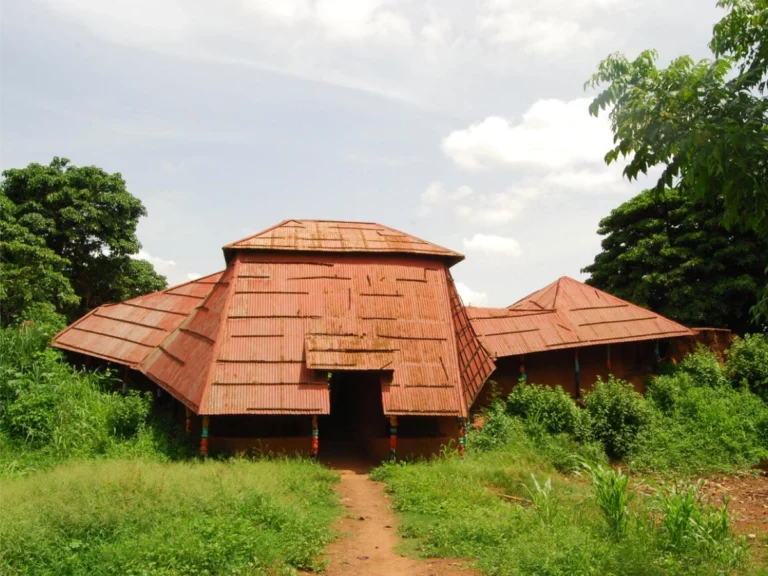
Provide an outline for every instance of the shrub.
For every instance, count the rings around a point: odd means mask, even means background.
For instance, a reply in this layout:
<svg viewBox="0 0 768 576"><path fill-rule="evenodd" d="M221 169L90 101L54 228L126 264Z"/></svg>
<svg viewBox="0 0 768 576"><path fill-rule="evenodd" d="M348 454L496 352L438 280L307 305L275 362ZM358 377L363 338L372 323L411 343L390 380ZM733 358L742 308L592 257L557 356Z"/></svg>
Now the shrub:
<svg viewBox="0 0 768 576"><path fill-rule="evenodd" d="M764 335L754 334L747 334L743 339L737 338L729 349L726 366L732 377L735 384L749 388L753 392L768 402L768 341Z"/></svg>
<svg viewBox="0 0 768 576"><path fill-rule="evenodd" d="M721 364L719 358L710 350L699 344L695 352L687 355L680 363L676 372L684 372L691 375L694 379L697 385L715 388L729 385L730 381L727 371Z"/></svg>
<svg viewBox="0 0 768 576"><path fill-rule="evenodd" d="M608 382L598 378L593 391L587 393L584 400L586 409L590 417L593 437L602 442L609 457L613 459L620 459L628 456L634 447L640 432L650 422L650 415L643 397L635 391L631 385L610 375Z"/></svg>
<svg viewBox="0 0 768 576"><path fill-rule="evenodd" d="M540 423L550 433L556 434L565 432L578 435L585 434L586 421L580 410L573 401L570 396L566 394L560 386L552 387L528 383L521 380L512 390L507 400L507 410L509 414L519 416L525 419Z"/></svg>
<svg viewBox="0 0 768 576"><path fill-rule="evenodd" d="M731 386L717 387L701 386L690 373L678 371L670 375L660 376L650 382L647 391L647 404L651 414L650 424L643 429L638 438L631 460L633 467L658 471L676 470L691 473L703 473L715 471L729 472L735 468L748 467L768 456L768 405L747 389L735 389Z"/></svg>

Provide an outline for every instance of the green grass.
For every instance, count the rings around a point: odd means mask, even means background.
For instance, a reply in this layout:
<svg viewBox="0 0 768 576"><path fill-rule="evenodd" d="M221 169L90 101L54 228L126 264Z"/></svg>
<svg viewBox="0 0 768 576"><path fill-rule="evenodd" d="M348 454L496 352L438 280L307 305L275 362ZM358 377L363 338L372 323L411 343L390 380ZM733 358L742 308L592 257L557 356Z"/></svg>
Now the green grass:
<svg viewBox="0 0 768 576"><path fill-rule="evenodd" d="M588 575L678 575L755 574L741 541L730 537L710 555L688 548L671 550L655 526L651 498L639 495L628 502L627 524L618 537L608 524L596 498L595 490L586 475L561 474L555 469L549 456L540 453L525 439L486 451L470 451L465 459L449 458L409 464L386 465L374 471L374 477L387 483L395 508L401 515L401 532L407 539L406 551L429 557L457 557L473 559L483 573L491 575L571 576ZM539 500L538 507L524 500ZM636 491L635 481L630 481L630 490ZM542 488L549 479L552 488Z"/></svg>
<svg viewBox="0 0 768 576"><path fill-rule="evenodd" d="M145 574L174 575L239 574L292 574L294 568L318 569L317 556L334 535L329 527L337 515L336 474L310 461L280 459L255 461L167 463L118 460L71 463L2 482L0 538L2 542L1 574L69 575Z"/></svg>

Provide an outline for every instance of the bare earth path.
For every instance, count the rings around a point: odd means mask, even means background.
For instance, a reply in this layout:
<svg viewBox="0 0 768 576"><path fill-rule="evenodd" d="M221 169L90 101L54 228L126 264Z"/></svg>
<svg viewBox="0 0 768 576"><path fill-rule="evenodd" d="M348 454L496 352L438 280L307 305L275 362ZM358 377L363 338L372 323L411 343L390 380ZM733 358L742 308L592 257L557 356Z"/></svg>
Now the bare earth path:
<svg viewBox="0 0 768 576"><path fill-rule="evenodd" d="M344 515L336 527L343 535L328 548L326 553L330 564L324 573L328 576L407 576L478 576L477 572L464 567L462 561L441 559L420 560L403 557L395 549L400 542L397 530L396 517L390 509L383 484L370 479L366 473L359 470L336 468L341 475L339 489Z"/></svg>

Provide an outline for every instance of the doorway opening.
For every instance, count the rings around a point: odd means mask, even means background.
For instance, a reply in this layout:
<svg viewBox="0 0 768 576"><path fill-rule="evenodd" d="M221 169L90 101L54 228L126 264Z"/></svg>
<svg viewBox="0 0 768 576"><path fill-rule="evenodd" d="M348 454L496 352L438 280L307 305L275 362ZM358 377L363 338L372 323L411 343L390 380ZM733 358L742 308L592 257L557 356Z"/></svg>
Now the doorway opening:
<svg viewBox="0 0 768 576"><path fill-rule="evenodd" d="M370 453L370 439L378 437L383 437L389 434L388 421L383 412L381 393L381 373L369 371L342 371L333 373L330 382L330 415L319 417L320 445L320 453L322 457L332 456L367 457Z"/></svg>

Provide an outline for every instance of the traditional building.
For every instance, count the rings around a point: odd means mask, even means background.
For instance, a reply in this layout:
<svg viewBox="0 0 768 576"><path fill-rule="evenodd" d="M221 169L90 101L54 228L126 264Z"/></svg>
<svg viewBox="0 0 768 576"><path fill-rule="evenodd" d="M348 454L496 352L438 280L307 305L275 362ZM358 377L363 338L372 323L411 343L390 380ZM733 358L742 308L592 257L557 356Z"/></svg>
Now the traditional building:
<svg viewBox="0 0 768 576"><path fill-rule="evenodd" d="M480 308L470 307L466 309L475 332L485 348L495 360L497 367L491 378L498 385L500 395L505 396L521 377L538 384L560 385L576 399L600 378L607 379L610 374L630 382L642 393L647 379L666 354L669 341L691 341L698 333L671 320L568 277L563 277L506 308ZM475 403L481 405L488 401L490 391L487 386Z"/></svg>
<svg viewBox="0 0 768 576"><path fill-rule="evenodd" d="M125 366L128 377L138 381L139 373L186 407L188 429L201 430L201 451L206 454L209 444L239 449L258 447L267 450L318 450L321 437L324 449L351 444L374 456L431 453L452 439L463 441L464 420L495 364L475 336L448 269L464 257L460 254L379 224L351 222L290 220L224 247L226 270L195 281L121 303L97 308L57 335L53 346Z"/></svg>

